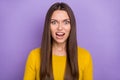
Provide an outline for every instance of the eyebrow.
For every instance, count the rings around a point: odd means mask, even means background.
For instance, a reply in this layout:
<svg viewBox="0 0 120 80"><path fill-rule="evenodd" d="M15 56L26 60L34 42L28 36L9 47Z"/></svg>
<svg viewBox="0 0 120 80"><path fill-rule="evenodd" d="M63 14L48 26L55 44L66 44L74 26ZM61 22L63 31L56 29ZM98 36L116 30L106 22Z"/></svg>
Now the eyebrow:
<svg viewBox="0 0 120 80"><path fill-rule="evenodd" d="M62 21L70 21L70 19L65 19ZM50 19L52 20L59 21L55 19L54 19Z"/></svg>
<svg viewBox="0 0 120 80"><path fill-rule="evenodd" d="M66 20L62 20L65 21L70 21L70 19L64 19Z"/></svg>

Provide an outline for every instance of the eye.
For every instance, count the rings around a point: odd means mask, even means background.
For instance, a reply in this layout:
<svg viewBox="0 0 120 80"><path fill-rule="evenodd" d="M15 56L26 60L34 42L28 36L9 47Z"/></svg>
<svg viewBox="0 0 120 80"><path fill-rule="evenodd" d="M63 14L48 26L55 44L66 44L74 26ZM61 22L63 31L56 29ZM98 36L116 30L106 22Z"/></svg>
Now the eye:
<svg viewBox="0 0 120 80"><path fill-rule="evenodd" d="M69 20L65 20L64 23L65 24L70 24L70 21Z"/></svg>
<svg viewBox="0 0 120 80"><path fill-rule="evenodd" d="M57 24L57 21L53 20L54 21L51 21L52 26L53 25Z"/></svg>

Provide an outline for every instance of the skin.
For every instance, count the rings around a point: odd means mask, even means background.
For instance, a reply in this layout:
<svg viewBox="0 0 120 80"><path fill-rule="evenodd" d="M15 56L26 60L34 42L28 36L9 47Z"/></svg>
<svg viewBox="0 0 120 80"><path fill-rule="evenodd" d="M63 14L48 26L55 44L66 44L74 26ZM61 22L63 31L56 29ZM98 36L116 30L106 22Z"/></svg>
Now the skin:
<svg viewBox="0 0 120 80"><path fill-rule="evenodd" d="M66 11L62 10L56 10L55 12L54 10L52 17L51 18L50 29L53 40L53 44L52 51L54 52L51 52L55 55L60 56L65 56L66 54L66 45L65 47L67 40L67 39L69 36L71 28L70 21L69 17Z"/></svg>

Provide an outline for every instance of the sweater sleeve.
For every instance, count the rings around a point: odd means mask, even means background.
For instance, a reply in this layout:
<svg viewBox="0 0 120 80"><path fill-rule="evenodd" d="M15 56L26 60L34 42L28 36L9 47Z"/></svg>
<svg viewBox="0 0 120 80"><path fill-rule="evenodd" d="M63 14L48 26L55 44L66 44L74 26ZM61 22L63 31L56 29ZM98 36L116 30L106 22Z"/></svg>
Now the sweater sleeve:
<svg viewBox="0 0 120 80"><path fill-rule="evenodd" d="M24 80L35 80L35 61L34 50L32 50L29 55L27 59L25 69L24 76Z"/></svg>
<svg viewBox="0 0 120 80"><path fill-rule="evenodd" d="M93 69L92 58L89 52L87 50L87 56L86 54L87 60L87 64L85 66L83 73L83 80L93 80Z"/></svg>

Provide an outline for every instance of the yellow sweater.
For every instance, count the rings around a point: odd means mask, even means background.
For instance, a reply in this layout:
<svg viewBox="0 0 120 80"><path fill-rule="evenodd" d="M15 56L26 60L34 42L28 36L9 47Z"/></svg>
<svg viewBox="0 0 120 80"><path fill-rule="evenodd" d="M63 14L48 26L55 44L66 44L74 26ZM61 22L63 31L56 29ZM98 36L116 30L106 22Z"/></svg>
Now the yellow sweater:
<svg viewBox="0 0 120 80"><path fill-rule="evenodd" d="M32 50L30 53L26 62L26 65L24 75L24 80L40 80L39 76L40 64L40 48L35 48L37 49ZM82 48L78 48L78 62L80 78L79 80L93 80L93 75L92 64L92 60L91 56L88 51ZM53 70L54 80L63 80L65 68L66 58L66 56L59 56L53 55L53 60L52 58L53 66Z"/></svg>

